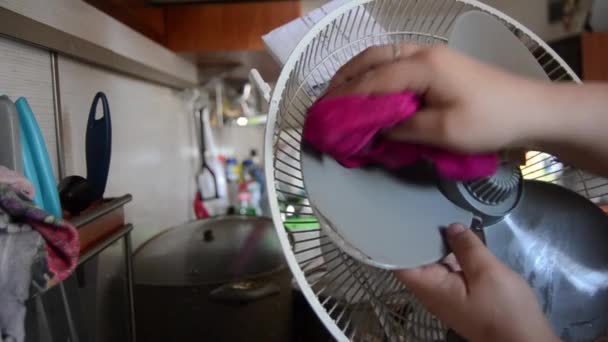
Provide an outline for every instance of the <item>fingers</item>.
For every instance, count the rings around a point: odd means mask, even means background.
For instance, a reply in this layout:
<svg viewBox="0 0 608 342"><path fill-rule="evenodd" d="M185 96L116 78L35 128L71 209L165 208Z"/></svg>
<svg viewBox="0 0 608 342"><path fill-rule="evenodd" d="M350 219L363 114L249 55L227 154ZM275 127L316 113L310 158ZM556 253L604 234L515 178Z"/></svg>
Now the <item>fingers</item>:
<svg viewBox="0 0 608 342"><path fill-rule="evenodd" d="M394 62L398 59L407 58L419 51L424 47L418 45L403 43L392 45L374 46L367 49L352 59L340 68L332 79L328 89L331 90L345 83L382 64ZM395 55L395 47L399 49Z"/></svg>
<svg viewBox="0 0 608 342"><path fill-rule="evenodd" d="M444 265L438 264L432 264L421 268L406 270L400 270L395 272L395 276L406 285L406 286L416 297L420 302L433 312L440 312L450 305L456 305L466 298L466 284L461 273L452 271Z"/></svg>
<svg viewBox="0 0 608 342"><path fill-rule="evenodd" d="M447 240L453 252L457 262L447 260L448 266L444 265L438 263L415 269L395 271L395 274L407 287L413 291L416 296L433 296L466 293L466 285L463 277L460 272L454 272L455 267L447 267L451 264L460 266L465 277L473 277L476 275L500 266L498 261L478 238L474 233L461 224L453 224L448 227L446 234Z"/></svg>
<svg viewBox="0 0 608 342"><path fill-rule="evenodd" d="M401 270L394 272L398 279L405 283L407 287L416 292L433 289L444 286L443 284L449 276L451 272L448 268L440 264L433 264L414 269Z"/></svg>
<svg viewBox="0 0 608 342"><path fill-rule="evenodd" d="M425 144L436 145L441 138L442 130L442 113L438 110L428 107L427 107L401 123L385 132L384 136L392 140Z"/></svg>
<svg viewBox="0 0 608 342"><path fill-rule="evenodd" d="M453 224L448 227L446 234L447 241L462 269L466 277L474 277L482 273L495 267L499 266L499 262L491 252L486 247L482 242L472 231L461 224Z"/></svg>
<svg viewBox="0 0 608 342"><path fill-rule="evenodd" d="M458 263L447 261L461 267L462 272L454 271L455 267L438 263L415 269L395 271L395 276L404 283L409 290L432 312L442 317L450 314L450 307L458 307L465 303L469 292L467 288L467 280L474 279L475 275L479 274L500 265L495 258L472 231L460 224L451 224L446 231L446 237Z"/></svg>
<svg viewBox="0 0 608 342"><path fill-rule="evenodd" d="M454 254L449 254L448 256L443 259L440 263L444 265L450 270L453 272L461 272L462 270Z"/></svg>
<svg viewBox="0 0 608 342"><path fill-rule="evenodd" d="M411 57L403 59L390 63L386 63L355 77L350 81L340 85L328 92L328 96L333 97L345 95L362 95L387 94L405 91L406 90L421 94L425 93L431 82L432 73L429 64L424 62L421 56L415 55Z"/></svg>

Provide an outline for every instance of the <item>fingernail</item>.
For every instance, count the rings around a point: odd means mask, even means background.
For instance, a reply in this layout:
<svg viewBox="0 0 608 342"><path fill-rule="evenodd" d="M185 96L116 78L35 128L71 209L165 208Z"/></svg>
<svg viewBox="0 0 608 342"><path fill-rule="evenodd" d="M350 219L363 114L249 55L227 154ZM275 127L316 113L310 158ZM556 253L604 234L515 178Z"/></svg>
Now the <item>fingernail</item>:
<svg viewBox="0 0 608 342"><path fill-rule="evenodd" d="M446 230L446 235L451 236L455 236L467 230L467 227L461 224L451 224Z"/></svg>

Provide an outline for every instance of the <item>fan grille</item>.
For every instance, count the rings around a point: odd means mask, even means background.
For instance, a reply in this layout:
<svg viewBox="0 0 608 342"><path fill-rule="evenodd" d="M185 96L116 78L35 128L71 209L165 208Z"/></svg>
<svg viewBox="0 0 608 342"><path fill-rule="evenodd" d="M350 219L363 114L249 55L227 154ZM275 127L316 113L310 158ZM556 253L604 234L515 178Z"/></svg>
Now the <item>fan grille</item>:
<svg viewBox="0 0 608 342"><path fill-rule="evenodd" d="M481 10L496 16L521 40L537 59L552 81L579 81L576 77L546 45L529 35L525 28L481 4L472 1L438 0L356 0L331 13L314 27L298 46L284 67L272 98L266 136L266 173L273 217L293 274L312 306L336 338L364 341L438 341L446 339L446 327L423 308L391 272L375 269L351 258L333 244L320 228L307 196L303 180L300 152L303 126L307 110L325 89L328 81L342 65L369 46L407 42L422 44L445 44L455 19L463 13L473 10ZM608 184L602 178L601 188L585 186L589 182L596 182L598 178L565 167L546 154L531 152L521 172L525 178L555 182L582 191L591 198L597 188L602 197L608 189ZM570 173L580 175L578 181L567 181Z"/></svg>

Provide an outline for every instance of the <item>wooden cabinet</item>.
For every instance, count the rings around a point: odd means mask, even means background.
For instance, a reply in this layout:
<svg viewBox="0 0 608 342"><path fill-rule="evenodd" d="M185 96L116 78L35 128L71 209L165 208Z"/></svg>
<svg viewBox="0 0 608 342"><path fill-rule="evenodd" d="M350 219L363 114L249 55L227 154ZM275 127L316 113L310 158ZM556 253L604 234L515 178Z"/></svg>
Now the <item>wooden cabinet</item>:
<svg viewBox="0 0 608 342"><path fill-rule="evenodd" d="M166 41L165 12L164 8L160 7L155 7L147 5L144 0L83 0L113 17L119 21L160 44L165 45Z"/></svg>
<svg viewBox="0 0 608 342"><path fill-rule="evenodd" d="M263 44L261 36L279 26L299 17L301 12L300 0L242 2L228 3L202 3L187 5L159 6L151 6L146 4L146 0L83 0L151 39L177 52L241 51L246 50L263 50Z"/></svg>
<svg viewBox="0 0 608 342"><path fill-rule="evenodd" d="M193 5L167 7L167 19L166 23L168 28L167 46L175 51L184 52L227 51L244 50L263 50L263 44L261 36L275 28L300 16L300 1L270 1L263 2Z"/></svg>
<svg viewBox="0 0 608 342"><path fill-rule="evenodd" d="M582 38L583 77L584 81L608 81L608 32L598 32L596 33L583 33Z"/></svg>

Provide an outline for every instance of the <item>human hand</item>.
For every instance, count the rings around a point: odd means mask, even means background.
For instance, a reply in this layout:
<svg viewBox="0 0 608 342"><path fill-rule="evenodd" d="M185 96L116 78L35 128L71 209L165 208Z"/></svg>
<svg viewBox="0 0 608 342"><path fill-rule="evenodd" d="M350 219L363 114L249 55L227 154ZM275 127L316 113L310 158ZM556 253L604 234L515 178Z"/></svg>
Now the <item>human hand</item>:
<svg viewBox="0 0 608 342"><path fill-rule="evenodd" d="M396 271L395 274L427 309L461 336L471 341L558 341L543 314L534 293L523 279L498 260L470 230L459 224L452 224L446 231L447 241L456 258L449 263L451 267L441 264L433 264L416 269Z"/></svg>
<svg viewBox="0 0 608 342"><path fill-rule="evenodd" d="M476 61L443 46L427 47L409 44L401 44L396 54L392 45L371 47L344 65L332 79L326 97L332 97L355 94L365 95L395 93L407 90L415 92L423 98L423 107L417 114L385 133L391 139L434 145L461 152L489 152L511 147L522 147L535 138L548 124L546 119L547 111L548 83L522 78Z"/></svg>

